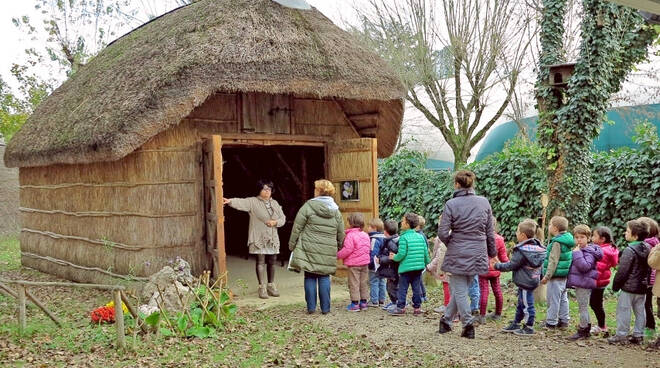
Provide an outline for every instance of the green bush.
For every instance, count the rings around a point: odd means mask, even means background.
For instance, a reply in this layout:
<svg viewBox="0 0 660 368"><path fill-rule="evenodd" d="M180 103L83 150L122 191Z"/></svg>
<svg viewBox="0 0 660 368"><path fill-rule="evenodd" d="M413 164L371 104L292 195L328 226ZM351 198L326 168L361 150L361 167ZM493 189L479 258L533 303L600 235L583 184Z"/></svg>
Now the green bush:
<svg viewBox="0 0 660 368"><path fill-rule="evenodd" d="M590 201L590 226L606 225L613 229L616 244L620 247L626 244L623 236L626 221L642 216L660 219L660 140L654 126L645 122L636 128L635 142L641 145L639 149L622 148L608 152L594 153L592 170L593 189ZM543 164L542 151L537 144L521 139L514 139L501 151L467 167L477 175L476 192L488 198L500 225L500 232L507 241L515 241L515 230L520 220L527 217L538 219L542 216L541 194L547 192L546 175ZM404 213L410 211L421 214L427 218L426 232L431 236L435 233L437 217L442 211L453 190L451 174L447 172L433 172L425 168L426 157L418 152L404 151L380 162L379 173L380 209L382 219L400 219Z"/></svg>
<svg viewBox="0 0 660 368"><path fill-rule="evenodd" d="M444 204L450 197L453 191L451 183L452 178L450 172L436 172L426 169L425 165L427 157L423 154L415 151L404 150L384 160L380 160L378 173L379 181L379 192L380 216L383 220L392 219L399 221L406 212L415 212L425 217L427 221L425 228L426 233L432 236L437 230L437 218L444 208Z"/></svg>
<svg viewBox="0 0 660 368"><path fill-rule="evenodd" d="M648 123L637 125L634 141L640 145L640 149L622 148L614 151L595 154L592 175L593 187L591 199L591 211L590 215L591 225L596 226L602 225L610 227L614 233L615 241L620 247L624 245L625 223L629 220L642 216L647 216L660 221L660 141L655 127Z"/></svg>
<svg viewBox="0 0 660 368"><path fill-rule="evenodd" d="M475 173L477 180L475 187L478 194L482 195L489 199L494 215L498 220L501 234L508 241L516 241L515 234L518 223L525 218L539 219L542 215L541 194L547 191L545 172L543 168L542 151L538 145L532 144L521 138L516 138L508 144L503 151L489 156L485 159L474 163L467 167Z"/></svg>

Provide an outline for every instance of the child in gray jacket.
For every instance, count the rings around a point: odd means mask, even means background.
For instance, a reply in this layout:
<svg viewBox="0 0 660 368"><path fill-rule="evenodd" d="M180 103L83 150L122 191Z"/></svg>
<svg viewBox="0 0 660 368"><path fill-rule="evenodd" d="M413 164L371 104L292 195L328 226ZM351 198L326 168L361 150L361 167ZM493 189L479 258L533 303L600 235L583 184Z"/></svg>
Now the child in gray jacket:
<svg viewBox="0 0 660 368"><path fill-rule="evenodd" d="M513 249L511 260L506 263L495 263L494 268L502 272L513 271L513 281L519 287L518 294L518 303L516 313L513 321L508 326L503 329L504 332L512 332L517 335L525 336L534 334L534 323L535 315L533 291L539 285L541 277L541 268L546 255L546 250L541 243L536 237L539 232L539 228L536 222L530 219L525 219L518 226L516 235L519 242ZM526 318L526 322L524 326L519 325Z"/></svg>

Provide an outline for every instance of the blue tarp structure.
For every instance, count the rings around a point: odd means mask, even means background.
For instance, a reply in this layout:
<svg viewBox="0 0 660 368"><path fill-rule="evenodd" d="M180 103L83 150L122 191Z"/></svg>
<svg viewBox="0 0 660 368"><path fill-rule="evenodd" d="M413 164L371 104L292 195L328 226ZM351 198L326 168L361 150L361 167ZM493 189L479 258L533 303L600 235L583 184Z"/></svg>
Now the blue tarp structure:
<svg viewBox="0 0 660 368"><path fill-rule="evenodd" d="M598 151L605 151L625 146L633 148L637 146L632 139L634 132L634 128L637 123L644 121L648 121L652 123L660 130L660 104L652 104L614 108L607 112L605 120L600 134L593 142L593 150ZM504 147L506 142L515 137L519 130L516 122L510 121L493 128L488 134L484 140L476 156L476 160L481 160L493 153L500 152ZM537 116L522 119L523 124L528 125L528 135L530 139L535 140L537 127Z"/></svg>

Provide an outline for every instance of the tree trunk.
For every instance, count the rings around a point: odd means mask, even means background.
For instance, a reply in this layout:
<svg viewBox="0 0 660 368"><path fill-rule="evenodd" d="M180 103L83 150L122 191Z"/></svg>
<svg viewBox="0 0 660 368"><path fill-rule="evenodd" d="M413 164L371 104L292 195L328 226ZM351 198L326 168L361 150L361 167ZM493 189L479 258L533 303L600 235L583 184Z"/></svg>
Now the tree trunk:
<svg viewBox="0 0 660 368"><path fill-rule="evenodd" d="M470 156L470 146L469 148L467 143L464 146L457 149L453 150L454 156L454 170L456 171L461 169L465 167Z"/></svg>

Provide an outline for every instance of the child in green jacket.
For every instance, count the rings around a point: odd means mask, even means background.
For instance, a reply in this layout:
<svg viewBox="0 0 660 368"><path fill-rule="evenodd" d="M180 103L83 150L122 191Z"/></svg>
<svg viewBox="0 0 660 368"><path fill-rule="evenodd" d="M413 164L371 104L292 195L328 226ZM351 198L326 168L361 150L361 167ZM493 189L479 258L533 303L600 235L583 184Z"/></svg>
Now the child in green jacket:
<svg viewBox="0 0 660 368"><path fill-rule="evenodd" d="M572 251L575 246L574 238L570 232L567 232L568 226L568 221L565 217L559 216L555 216L550 220L549 229L549 233L552 237L546 249L546 258L543 265L543 272L544 276L540 283L547 284L547 308L545 328L563 328L568 326L569 314L569 305L566 286L567 277L572 261Z"/></svg>
<svg viewBox="0 0 660 368"><path fill-rule="evenodd" d="M422 297L421 282L421 275L427 264L431 262L425 238L415 231L419 220L418 215L412 213L408 213L403 216L401 227L402 231L399 238L399 248L396 254L390 252L390 259L399 263L398 271L399 275L399 279L397 303L397 307L391 310L390 314L396 316L405 315L405 306L408 288L412 285L414 315L418 315L422 313L421 308Z"/></svg>

